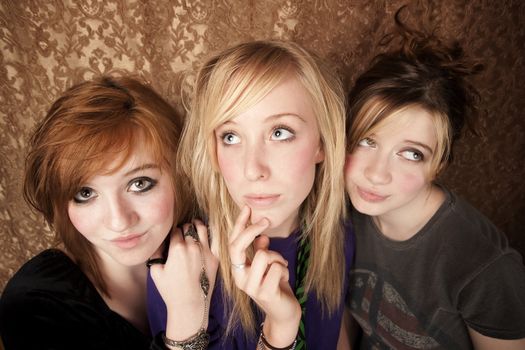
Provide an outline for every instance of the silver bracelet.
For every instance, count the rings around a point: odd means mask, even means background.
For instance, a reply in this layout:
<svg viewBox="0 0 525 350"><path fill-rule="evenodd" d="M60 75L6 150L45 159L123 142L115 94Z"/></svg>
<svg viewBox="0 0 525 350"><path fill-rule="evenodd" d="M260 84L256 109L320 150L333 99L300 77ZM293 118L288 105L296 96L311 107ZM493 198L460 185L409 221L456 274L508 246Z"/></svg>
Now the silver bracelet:
<svg viewBox="0 0 525 350"><path fill-rule="evenodd" d="M162 337L165 345L169 347L177 347L184 350L206 350L208 345L210 336L209 335L204 328L201 328L198 333L185 340L181 341L177 341L167 338L163 332Z"/></svg>
<svg viewBox="0 0 525 350"><path fill-rule="evenodd" d="M297 336L294 340L293 343L285 347L279 348L275 347L268 342L263 331L264 322L262 322L260 328L260 334L257 346L258 350L268 350L266 349L273 350L295 350L295 349L297 342Z"/></svg>

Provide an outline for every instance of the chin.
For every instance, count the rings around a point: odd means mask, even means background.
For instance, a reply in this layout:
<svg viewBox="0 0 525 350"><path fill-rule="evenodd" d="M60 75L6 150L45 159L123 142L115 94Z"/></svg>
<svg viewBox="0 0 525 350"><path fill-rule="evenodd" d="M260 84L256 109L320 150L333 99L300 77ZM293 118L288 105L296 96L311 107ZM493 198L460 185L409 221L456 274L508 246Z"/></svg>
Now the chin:
<svg viewBox="0 0 525 350"><path fill-rule="evenodd" d="M377 205L365 202L359 198L355 199L357 200L352 200L352 198L351 197L351 201L354 208L359 212L363 214L371 216L375 216L379 214L379 209L378 211Z"/></svg>
<svg viewBox="0 0 525 350"><path fill-rule="evenodd" d="M115 258L121 265L129 267L132 267L140 265L144 265L147 260L150 256L146 256L143 254L137 252L133 253L119 256Z"/></svg>
<svg viewBox="0 0 525 350"><path fill-rule="evenodd" d="M251 224L255 224L262 219L265 218L270 221L270 228L274 226L274 216L269 213L265 211L263 211L253 210L250 219Z"/></svg>

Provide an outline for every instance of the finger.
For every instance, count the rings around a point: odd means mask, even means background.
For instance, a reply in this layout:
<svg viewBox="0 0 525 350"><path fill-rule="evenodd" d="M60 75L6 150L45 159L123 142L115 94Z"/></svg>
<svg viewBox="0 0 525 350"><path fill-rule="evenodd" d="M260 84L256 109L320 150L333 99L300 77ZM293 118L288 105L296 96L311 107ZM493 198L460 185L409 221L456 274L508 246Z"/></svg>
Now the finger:
<svg viewBox="0 0 525 350"><path fill-rule="evenodd" d="M209 247L208 233L208 229L207 228L201 220L196 219L192 221L197 231L198 237L199 237L199 241L202 243L203 247Z"/></svg>
<svg viewBox="0 0 525 350"><path fill-rule="evenodd" d="M247 226L251 211L249 207L248 206L244 206L238 216L235 222L231 233L229 237L229 242L235 240L246 227Z"/></svg>
<svg viewBox="0 0 525 350"><path fill-rule="evenodd" d="M171 248L172 243L173 239L173 232L177 230L177 227L173 226L170 232L162 243L153 254L150 259L146 260L146 266L151 269L155 270L155 274L160 271L163 270L164 266L167 262L168 255L167 252L167 247ZM152 274L153 277L153 271Z"/></svg>
<svg viewBox="0 0 525 350"><path fill-rule="evenodd" d="M192 223L187 223L183 225L182 231L182 235L185 242L185 243L190 244L197 242L200 242L199 238L198 233L194 224Z"/></svg>
<svg viewBox="0 0 525 350"><path fill-rule="evenodd" d="M288 263L282 256L282 255L274 251L262 250L256 251L256 253L250 267L246 282L246 292L250 295L254 295L260 287L264 282L269 267L273 264L277 263L281 265L286 268Z"/></svg>
<svg viewBox="0 0 525 350"><path fill-rule="evenodd" d="M255 224L249 226L234 240L230 242L229 249L230 258L231 262L237 264L243 264L246 260L246 249L251 245L255 238L267 229L269 225L269 221L264 218Z"/></svg>
<svg viewBox="0 0 525 350"><path fill-rule="evenodd" d="M161 273L164 270L165 266L168 262L169 258L169 252L172 252L175 244L182 241L181 233L180 229L174 226L171 231L167 238L170 242L164 242L157 250L154 254L152 258L148 260L147 264L150 270L150 273L156 285ZM169 251L167 257L164 256L165 244L169 244Z"/></svg>
<svg viewBox="0 0 525 350"><path fill-rule="evenodd" d="M265 280L268 286L275 286L275 288L279 288L280 285L284 282L288 283L289 279L289 272L288 268L279 263L273 263L269 268Z"/></svg>
<svg viewBox="0 0 525 350"><path fill-rule="evenodd" d="M171 232L170 235L169 248L167 258L167 263L169 262L170 258L176 250L176 246L181 244L184 240L182 236L182 230L178 227L174 227Z"/></svg>
<svg viewBox="0 0 525 350"><path fill-rule="evenodd" d="M255 250L255 251L260 250L266 250L268 249L270 240L269 239L267 235L261 234L260 236L256 237L254 241L253 242L253 246Z"/></svg>
<svg viewBox="0 0 525 350"><path fill-rule="evenodd" d="M262 283L259 289L259 299L267 302L274 298L279 291L283 280L287 282L289 275L288 268L277 262L275 262L270 265Z"/></svg>

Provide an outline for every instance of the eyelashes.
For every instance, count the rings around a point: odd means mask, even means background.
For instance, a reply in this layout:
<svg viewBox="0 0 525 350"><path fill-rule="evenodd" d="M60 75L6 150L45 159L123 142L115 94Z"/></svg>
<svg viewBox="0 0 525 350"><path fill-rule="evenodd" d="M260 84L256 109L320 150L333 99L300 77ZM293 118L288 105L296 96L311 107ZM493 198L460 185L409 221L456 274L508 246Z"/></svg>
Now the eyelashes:
<svg viewBox="0 0 525 350"><path fill-rule="evenodd" d="M224 131L221 135L220 137L224 145L232 145L240 143L240 138L232 131Z"/></svg>
<svg viewBox="0 0 525 350"><path fill-rule="evenodd" d="M273 129L271 138L272 140L283 141L287 141L287 142L291 141L296 138L295 137L295 132L290 128L286 126L282 125L278 126Z"/></svg>
<svg viewBox="0 0 525 350"><path fill-rule="evenodd" d="M425 160L425 156L423 152L417 149L413 148L406 148L396 153L396 154L411 162L422 162ZM378 146L375 140L369 137L365 137L357 143L359 147L375 149Z"/></svg>
<svg viewBox="0 0 525 350"><path fill-rule="evenodd" d="M268 140L276 141L289 142L296 138L295 131L291 128L284 125L279 125L272 128L271 133ZM242 141L240 137L234 130L228 130L221 132L219 137L223 144L227 146L232 145L238 144Z"/></svg>
<svg viewBox="0 0 525 350"><path fill-rule="evenodd" d="M138 194L142 194L147 192L154 188L157 185L158 181L150 177L145 176L141 176L133 179L129 181L126 187L126 191ZM85 186L87 187L81 187L79 191L74 195L72 200L77 204L85 204L90 202L98 197L98 193L92 188Z"/></svg>

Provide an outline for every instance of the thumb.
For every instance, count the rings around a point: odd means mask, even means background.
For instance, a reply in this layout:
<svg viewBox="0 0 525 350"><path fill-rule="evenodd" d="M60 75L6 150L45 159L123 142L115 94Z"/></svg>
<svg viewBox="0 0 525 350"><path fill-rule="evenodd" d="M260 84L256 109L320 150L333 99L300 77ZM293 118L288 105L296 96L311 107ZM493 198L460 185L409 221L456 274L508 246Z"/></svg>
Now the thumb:
<svg viewBox="0 0 525 350"><path fill-rule="evenodd" d="M267 250L269 246L269 240L268 236L260 234L262 235L257 236L253 242L253 246L255 251L260 250Z"/></svg>

